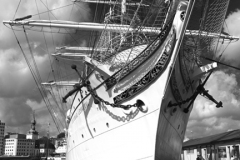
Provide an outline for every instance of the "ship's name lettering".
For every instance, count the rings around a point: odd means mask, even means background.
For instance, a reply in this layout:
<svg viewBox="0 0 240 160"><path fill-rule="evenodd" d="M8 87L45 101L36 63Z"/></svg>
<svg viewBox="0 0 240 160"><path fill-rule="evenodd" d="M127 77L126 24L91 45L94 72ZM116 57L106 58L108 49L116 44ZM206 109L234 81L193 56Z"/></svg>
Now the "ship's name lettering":
<svg viewBox="0 0 240 160"><path fill-rule="evenodd" d="M199 68L203 71L201 72L207 72L212 69L217 67L217 63L215 62L213 63L211 63L201 67Z"/></svg>

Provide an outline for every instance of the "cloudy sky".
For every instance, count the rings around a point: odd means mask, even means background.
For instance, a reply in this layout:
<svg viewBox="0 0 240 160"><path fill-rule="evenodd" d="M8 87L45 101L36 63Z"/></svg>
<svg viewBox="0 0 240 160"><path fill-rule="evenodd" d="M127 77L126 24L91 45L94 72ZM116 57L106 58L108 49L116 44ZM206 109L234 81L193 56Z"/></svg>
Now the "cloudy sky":
<svg viewBox="0 0 240 160"><path fill-rule="evenodd" d="M34 110L37 122L37 129L40 133L41 136L46 135L48 123L50 123L50 135L53 136L58 133L57 129L47 109L45 104L32 76L27 64L11 29L8 28L1 23L0 26L0 120L6 123L6 132L15 132L26 133L30 128L30 123L32 119L32 114ZM19 0L10 1L8 0L2 0L0 7L0 21L6 20L10 20L28 15L34 15L32 18L39 19L38 12L46 12L46 13L40 15L42 19L47 19L49 18L78 21L88 21L91 17L90 9L86 3L79 3L73 6L71 0L39 0L35 1L31 0L22 0L19 6ZM54 52L55 46L60 46L63 44L74 43L69 41L69 35L62 35L42 34L28 31L27 35L29 39L31 48L33 48L33 53L43 82L53 80L49 75L49 71L51 71L51 62L53 69L56 62L47 54ZM27 57L30 57L30 54L25 36L22 32L17 31L15 32L24 51ZM53 11L51 15L47 13L47 8L57 8L63 6L68 6L61 9ZM57 107L52 97L48 93L49 100L56 112ZM81 45L85 42L81 41L75 40L76 45ZM59 124L59 129L63 132L64 124ZM54 113L62 120L61 113L59 112ZM66 92L66 91L61 93L62 97ZM63 110L66 110L66 106L63 106ZM46 41L43 39L45 35ZM59 119L55 120L59 123ZM54 36L54 45L53 42L53 38ZM70 66L66 64L68 68Z"/></svg>
<svg viewBox="0 0 240 160"><path fill-rule="evenodd" d="M57 130L36 85L22 53L13 34L12 30L0 24L0 120L6 123L6 132L15 132L26 133L29 129L33 111L34 109L38 125L37 129L43 137L47 133L47 124L51 123L50 134L53 136L57 134ZM216 109L215 105L202 97L198 97L194 104L194 108L191 114L186 134L186 138L195 138L240 128L240 72L226 67L220 67L210 78L206 86L209 91L217 100L221 100L224 104L224 108ZM37 0L37 8L34 0L23 0L18 8L19 0L12 1L6 0L1 0L0 11L0 21L9 20L16 18L25 16L30 14L39 19L37 13L47 11L46 7L51 8L57 8L66 5L70 6L51 12L55 15L41 14L41 19L56 16L57 19L61 19L79 21L88 21L92 16L89 6L83 3L73 6L70 0ZM49 60L48 52L52 54L55 46L59 46L69 44L70 37L63 35L54 35L54 43L52 43L52 34L45 34L47 41L48 49L42 35L39 39L39 33L31 32L26 32L30 42L30 46L34 48L33 53L41 75L42 81L49 81L49 71L51 68L49 61L54 64L54 60ZM231 0L224 30L236 36L240 36L240 1L235 0ZM240 41L230 45L223 56L222 61L226 63L240 67ZM27 56L30 55L25 35L21 32L15 32ZM85 41L77 41L75 45L83 45ZM61 119L61 113L56 111L56 115ZM49 100L54 104L54 98ZM62 131L63 125L58 125ZM52 108L57 108L53 104ZM70 15L65 13L71 13L71 17Z"/></svg>
<svg viewBox="0 0 240 160"><path fill-rule="evenodd" d="M205 87L214 98L218 101L223 101L223 108L216 108L213 103L200 96L196 100L191 114L186 133L186 139L198 138L223 132L236 129L240 129L240 71L229 68L223 66L219 66L219 67L212 75L209 79ZM232 35L240 36L240 1L231 0L228 13L227 12L226 23L224 26L224 31L225 31ZM240 67L240 41L230 44L224 53L222 58L222 62L238 67Z"/></svg>

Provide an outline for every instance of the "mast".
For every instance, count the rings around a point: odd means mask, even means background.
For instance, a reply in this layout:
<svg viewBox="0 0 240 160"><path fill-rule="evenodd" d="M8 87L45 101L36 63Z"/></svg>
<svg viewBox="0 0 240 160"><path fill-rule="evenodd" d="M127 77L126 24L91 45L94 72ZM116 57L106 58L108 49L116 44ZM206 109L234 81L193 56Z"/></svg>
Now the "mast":
<svg viewBox="0 0 240 160"><path fill-rule="evenodd" d="M109 12L109 16L111 19L112 15L113 10L111 5L110 5ZM112 49L113 45L112 46L113 42L111 40L110 42L110 48L112 51L113 47ZM108 36L109 36L109 39L112 39L112 35L113 36L111 32L110 33ZM112 2L112 0L110 0L110 4Z"/></svg>
<svg viewBox="0 0 240 160"><path fill-rule="evenodd" d="M121 5L124 3L122 2L115 1L109 0L111 1L104 1L96 0L98 1L90 0L71 0L74 2L78 2L93 3L107 4L112 5ZM128 2L130 3L126 2L126 0L122 0L125 1L124 5L125 3L125 7L126 5L131 6L136 6L140 5L142 6L149 7L150 5L145 4L141 4L137 2Z"/></svg>
<svg viewBox="0 0 240 160"><path fill-rule="evenodd" d="M124 25L124 17L126 13L126 0L122 0L121 7L121 24ZM120 33L121 39L120 44L122 44L126 39L123 33Z"/></svg>
<svg viewBox="0 0 240 160"><path fill-rule="evenodd" d="M61 86L73 86L77 84L79 84L79 82L75 81L70 81L72 82L68 81L56 81L58 82L53 81L51 82L45 82L41 83L42 85L47 86L54 86L52 85Z"/></svg>
<svg viewBox="0 0 240 160"><path fill-rule="evenodd" d="M102 52L109 51L109 49L107 48L100 48L94 47L96 48L90 47L79 47L75 46L77 47L71 47L64 46L60 47L56 47L56 51L58 52L62 52L60 53L64 52L77 53L84 52L86 53L94 51L95 52Z"/></svg>
<svg viewBox="0 0 240 160"><path fill-rule="evenodd" d="M122 14L123 16L126 12L126 0L122 0L121 7Z"/></svg>
<svg viewBox="0 0 240 160"><path fill-rule="evenodd" d="M239 40L240 37L228 35L227 34L215 33L208 32L204 31L194 30L186 30L185 32L185 36L194 36L192 37L198 36L212 38L218 38L222 39L226 40L224 39L233 40Z"/></svg>
<svg viewBox="0 0 240 160"><path fill-rule="evenodd" d="M137 32L152 34L158 34L162 31L160 27L144 27L140 30L134 28L129 25L121 24L111 24L91 23L82 22L76 23L78 22L64 21L60 21L52 20L54 21L44 20L30 20L28 21L3 21L3 24L7 24L11 26L19 26L40 27L48 27L62 29L60 28L71 29L81 30L102 31L106 31L118 33L133 33L139 31ZM233 36L217 33L213 33L204 31L192 30L186 30L185 35L190 36L201 36L205 37L218 38L234 40L239 40L239 37ZM87 49L89 47L78 47L84 50L91 50L89 49L91 48Z"/></svg>
<svg viewBox="0 0 240 160"><path fill-rule="evenodd" d="M38 27L42 27L55 28L62 29L60 28L71 29L82 30L101 31L107 31L119 33L135 32L148 33L158 34L161 32L161 28L157 27L145 27L140 30L136 28L131 27L130 25L114 24L109 24L91 23L82 22L76 23L78 22L62 21L58 21L38 20L32 20L28 21L3 21L3 24L7 24L11 26L19 26Z"/></svg>

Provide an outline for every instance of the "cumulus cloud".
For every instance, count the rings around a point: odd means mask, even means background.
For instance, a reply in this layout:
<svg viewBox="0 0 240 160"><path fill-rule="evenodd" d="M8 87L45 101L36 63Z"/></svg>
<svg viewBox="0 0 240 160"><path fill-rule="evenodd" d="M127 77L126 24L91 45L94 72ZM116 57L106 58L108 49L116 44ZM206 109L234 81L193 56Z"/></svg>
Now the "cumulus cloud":
<svg viewBox="0 0 240 160"><path fill-rule="evenodd" d="M32 76L26 63L21 54L21 53L17 52L17 50L13 48L5 50L0 50L0 70L1 74L0 79L0 90L1 88L0 96L3 97L7 98L22 97L33 99L39 101L40 95L36 87L32 87L36 84L33 80ZM40 72L44 72L42 71L45 70L50 66L47 63L47 56L43 57L35 57L35 58L37 62L42 68L40 68Z"/></svg>
<svg viewBox="0 0 240 160"><path fill-rule="evenodd" d="M205 87L214 98L218 101L223 101L223 108L216 108L216 105L212 102L201 96L198 96L195 102L188 124L186 134L186 139L189 139L202 137L240 128L240 116L239 118L240 110L240 94L239 83L240 75L238 71L227 68L224 66L218 66L219 70L214 72L209 79L205 86ZM221 61L227 64L235 66L239 66L240 54L240 41L228 44L225 40L225 44L220 44L219 50L218 54L220 55L225 48L227 48L223 54ZM240 9L230 12L225 21L224 27L224 31L234 36L240 36Z"/></svg>
<svg viewBox="0 0 240 160"><path fill-rule="evenodd" d="M227 70L222 71L218 71L214 72L207 82L205 87L214 98L218 101L223 101L223 108L216 108L216 105L212 102L201 96L199 96L196 100L190 117L186 134L187 138L193 138L206 136L226 131L232 129L238 129L240 125L239 126L240 116L239 118L240 110L240 101L239 96L240 90L238 86L239 85L236 79L236 75L227 73L226 74Z"/></svg>
<svg viewBox="0 0 240 160"><path fill-rule="evenodd" d="M239 9L229 14L226 19L226 24L224 26L224 31L230 34L231 35L240 37L240 11ZM223 55L223 60L228 63L230 63L230 62L235 65L239 65L240 55L239 53L240 49L240 41L236 41L238 42L231 43L227 48L224 54ZM225 45L222 45L222 48L224 48L229 44L225 43ZM221 53L220 51L219 53Z"/></svg>
<svg viewBox="0 0 240 160"><path fill-rule="evenodd" d="M37 122L37 128L41 135L46 135L47 129L46 121L51 123L50 132L52 135L56 134L57 130L53 120L49 113L36 85L26 62L19 47L12 30L0 24L0 104L1 102L0 111L0 120L6 123L6 131L25 133L30 129L30 124L32 117L33 110L35 110ZM1 2L0 9L0 20L11 20L15 18L23 17L29 15L33 15L32 19L56 19L76 21L89 21L91 14L87 3L78 3L71 6L72 2L68 0L49 0L47 1L37 0L37 4L31 0L22 1L15 15L18 4L19 1L6 1ZM31 60L30 63L33 67L33 63L29 49L30 44L42 81L47 81L54 78L49 74L51 71L51 63L55 63L53 59L48 55L54 52L56 46L66 45L66 40L73 35L53 34L47 33L43 34L39 32L27 31L27 36L29 40L29 46L24 33L19 31L15 32L20 43L28 59ZM66 110L66 106L59 108L49 92L44 97L48 97L51 104L51 109L56 118L55 120L62 130L64 126L64 117L61 110ZM56 9L48 14L48 9ZM67 91L62 91L60 96L64 95ZM61 98L57 98L57 102L60 102ZM67 40L67 44L71 44L71 42ZM59 94L58 91L54 91L55 94ZM36 73L36 68L33 68L34 72ZM78 43L81 43L85 40L83 40ZM64 7L60 9L55 8Z"/></svg>
<svg viewBox="0 0 240 160"><path fill-rule="evenodd" d="M36 5L35 1L30 0L26 0L24 1L20 1L22 2L19 6L18 10L17 11L18 1L5 1L1 2L0 11L1 9L0 19L1 21L6 20L11 20L17 18L23 17L29 15L33 15L32 19L61 20L81 21L88 21L90 18L90 9L87 4L88 3L77 3L73 5L71 1L67 0L57 0L59 1L51 0L45 1L41 0L37 0L37 4ZM0 45L2 49L8 48L12 48L14 46L12 45L17 46L17 44L14 36L11 30L6 28L5 26L1 25L0 32ZM32 35L31 40L38 42L40 41L39 37L39 33L31 32ZM54 39L55 41L59 43L63 40L64 36L61 36L58 34L53 35L58 37ZM17 37L20 39L20 42L25 41L25 37L22 35ZM47 39L52 39L52 34L47 34ZM50 10L55 9L54 11L48 12L47 13L48 9ZM21 34L21 32L17 32L17 34ZM23 29L19 28L17 29L21 30ZM61 9L56 9L59 8L62 7ZM15 14L16 11L16 16Z"/></svg>
<svg viewBox="0 0 240 160"><path fill-rule="evenodd" d="M30 107L23 102L21 98L17 98L13 99L10 98L6 99L2 99L2 98L0 99L1 105L0 107L1 111L1 119L2 119L6 122L8 122L8 125L17 127L16 126L28 124L30 121L30 116L29 116L31 112L32 111ZM14 105L19 104L16 106ZM25 115L27 116L24 116Z"/></svg>

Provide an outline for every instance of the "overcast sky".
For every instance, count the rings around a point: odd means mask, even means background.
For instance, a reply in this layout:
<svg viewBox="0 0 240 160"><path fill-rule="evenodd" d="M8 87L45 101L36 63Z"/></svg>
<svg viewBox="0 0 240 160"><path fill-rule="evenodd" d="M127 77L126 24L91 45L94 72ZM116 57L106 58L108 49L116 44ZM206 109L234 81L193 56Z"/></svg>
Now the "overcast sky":
<svg viewBox="0 0 240 160"><path fill-rule="evenodd" d="M223 108L216 108L214 104L210 101L200 96L196 99L189 121L187 128L186 135L186 139L198 138L223 132L236 129L240 129L240 71L229 68L220 65L216 72L214 72L208 81L205 87L214 98L218 101L223 101ZM232 35L240 36L240 1L231 0L228 12L226 19L226 23L224 26L224 31ZM222 58L222 62L238 67L240 67L240 41L230 44L224 53Z"/></svg>
<svg viewBox="0 0 240 160"><path fill-rule="evenodd" d="M25 133L29 130L32 117L32 111L36 110L37 128L41 135L46 135L47 128L47 124L51 122L50 135L54 136L58 132L47 109L40 109L46 107L37 88L23 56L20 50L12 31L0 23L0 120L6 123L6 131ZM223 102L224 108L216 109L213 103L199 96L195 102L193 110L190 117L186 134L186 138L196 138L240 128L240 72L235 70L224 67L220 67L210 78L206 86L210 93L218 100ZM43 39L38 39L38 33L29 32L28 35L31 42L31 46L34 47L34 53L38 66L43 81L47 81L50 68L49 58L45 48ZM52 13L59 19L82 21L88 21L92 16L88 5L84 4L80 4L77 6L70 6L61 10L57 10ZM240 1L236 0L231 0L224 30L236 36L240 36ZM240 67L240 41L230 45L223 56L223 62ZM16 10L18 6L18 0L11 1L7 0L1 0L0 11L0 20L9 20L13 19ZM35 1L31 0L22 0L15 17L22 17L30 14L34 15L38 13L36 6ZM37 0L39 11L46 11L46 5L50 8L55 8L69 4L71 4L71 0L47 0ZM68 43L68 37L60 36L53 40L57 43L53 45L51 41L47 42L49 48L54 45L59 44L64 44ZM28 50L27 43L23 33L17 32L17 35L24 50ZM41 14L42 18L48 18L49 14ZM52 39L51 35L46 34L47 39ZM84 44L82 40L79 45ZM67 13L72 13L70 17ZM37 14L34 18L38 18Z"/></svg>
<svg viewBox="0 0 240 160"><path fill-rule="evenodd" d="M25 60L12 31L1 23L0 26L0 120L6 123L6 132L15 132L26 133L30 128L30 123L32 119L32 113L34 109L37 122L37 129L40 133L41 136L46 135L48 122L50 125L50 135L54 136L57 134L57 130L52 119L40 94ZM69 5L69 6L53 12L54 16L59 19L78 21L88 21L91 16L90 9L86 3L79 3L73 6L71 0L37 0L38 10L35 1L31 0L22 0L22 1L18 8L19 0L12 1L6 0L2 0L0 7L0 21L7 20L12 20L15 15L15 18L23 17L27 15L34 15L33 19L39 19L38 12L43 12L47 11L46 6L51 9ZM49 72L51 68L48 55L54 51L54 47L62 44L66 44L70 43L65 35L54 35L54 40L55 44L52 43L52 34L45 34L48 47L48 52L47 50L43 35L35 32L27 32L31 47L33 48L33 53L43 82L49 80ZM22 32L15 32L24 50L29 57L29 51L25 36ZM53 19L53 15L46 13L41 15L41 19L48 19L49 15ZM56 113L59 117L60 117L60 113ZM16 15L15 14L17 8L18 9ZM63 127L60 126L62 132ZM80 41L80 44L85 42ZM53 99L49 100L53 102ZM68 14L65 13L72 13Z"/></svg>

